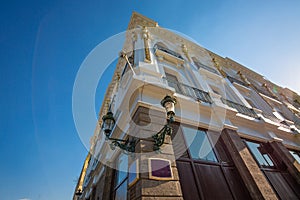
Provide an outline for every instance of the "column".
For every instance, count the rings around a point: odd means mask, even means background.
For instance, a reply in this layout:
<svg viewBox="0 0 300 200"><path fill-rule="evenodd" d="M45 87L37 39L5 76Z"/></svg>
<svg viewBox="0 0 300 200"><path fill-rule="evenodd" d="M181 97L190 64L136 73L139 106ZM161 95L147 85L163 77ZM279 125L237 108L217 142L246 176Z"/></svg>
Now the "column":
<svg viewBox="0 0 300 200"><path fill-rule="evenodd" d="M227 147L230 154L236 167L240 174L250 194L253 199L278 199L274 191L262 172L254 159L244 143L235 130L223 129L221 136L223 139L226 147Z"/></svg>
<svg viewBox="0 0 300 200"><path fill-rule="evenodd" d="M133 124L137 124L137 126L130 126L138 138L140 135L140 139L136 146L136 152L135 157L129 159L129 166L134 161L138 160L139 172L139 176L138 180L128 187L128 198L135 200L179 200L183 200L181 188L179 181L179 178L175 160L174 153L170 136L166 136L165 143L161 147L160 153L153 151L153 141L152 136L163 127L164 123L165 113L163 112L151 110L148 108L142 107L140 106L135 113L132 119L133 120ZM162 159L170 162L170 166L172 174L172 177L152 177L151 168L151 159L158 160Z"/></svg>

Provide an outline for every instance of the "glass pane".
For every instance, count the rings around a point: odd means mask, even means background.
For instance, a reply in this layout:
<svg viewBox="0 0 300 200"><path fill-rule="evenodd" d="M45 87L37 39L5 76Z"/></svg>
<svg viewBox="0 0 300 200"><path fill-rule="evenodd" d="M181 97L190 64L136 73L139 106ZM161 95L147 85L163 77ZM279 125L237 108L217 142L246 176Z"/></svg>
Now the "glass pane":
<svg viewBox="0 0 300 200"><path fill-rule="evenodd" d="M174 88L177 93L182 93L182 91L179 84L177 77L173 75L166 73L166 76L168 83L169 86Z"/></svg>
<svg viewBox="0 0 300 200"><path fill-rule="evenodd" d="M259 165L264 166L274 166L274 165L270 158L267 154L261 155L263 154L259 151L260 145L259 143L249 142L251 141L246 141L246 143L248 147L252 153L259 164Z"/></svg>
<svg viewBox="0 0 300 200"><path fill-rule="evenodd" d="M138 160L135 160L130 166L128 172L129 170L128 174L128 178L129 184L133 183L138 177L138 170L137 172L138 166Z"/></svg>
<svg viewBox="0 0 300 200"><path fill-rule="evenodd" d="M127 177L128 165L128 155L124 154L120 154L119 159L118 158L116 169L118 170L116 176L117 174L117 179L116 186L117 186Z"/></svg>
<svg viewBox="0 0 300 200"><path fill-rule="evenodd" d="M263 154L263 156L267 162L269 166L274 166L274 165L270 158L268 154Z"/></svg>
<svg viewBox="0 0 300 200"><path fill-rule="evenodd" d="M168 81L168 84L169 86L174 88L177 93L182 93L179 85L178 84L178 83L170 81Z"/></svg>
<svg viewBox="0 0 300 200"><path fill-rule="evenodd" d="M299 154L298 154L294 151L289 151L291 154L300 165L300 158Z"/></svg>
<svg viewBox="0 0 300 200"><path fill-rule="evenodd" d="M124 181L116 191L115 198L115 200L126 200L127 198L127 181L125 181L125 183Z"/></svg>
<svg viewBox="0 0 300 200"><path fill-rule="evenodd" d="M198 159L212 161L217 162L217 160L215 154L209 141L205 131L203 131L187 127L183 127L183 133L190 152L192 158L194 159Z"/></svg>

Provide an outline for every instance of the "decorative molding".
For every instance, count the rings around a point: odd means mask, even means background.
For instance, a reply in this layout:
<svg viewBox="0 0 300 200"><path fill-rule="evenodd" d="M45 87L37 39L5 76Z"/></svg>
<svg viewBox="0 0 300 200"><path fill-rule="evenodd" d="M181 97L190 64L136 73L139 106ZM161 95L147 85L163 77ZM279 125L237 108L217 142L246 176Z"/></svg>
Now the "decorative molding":
<svg viewBox="0 0 300 200"><path fill-rule="evenodd" d="M182 50L184 54L187 58L190 63L191 61L191 60L188 54L188 49L186 45L184 44L181 45L182 49Z"/></svg>
<svg viewBox="0 0 300 200"><path fill-rule="evenodd" d="M148 63L151 63L151 59L149 47L149 41L148 43L149 37L149 33L146 27L143 27L142 34L143 41L144 43L145 59L144 61Z"/></svg>

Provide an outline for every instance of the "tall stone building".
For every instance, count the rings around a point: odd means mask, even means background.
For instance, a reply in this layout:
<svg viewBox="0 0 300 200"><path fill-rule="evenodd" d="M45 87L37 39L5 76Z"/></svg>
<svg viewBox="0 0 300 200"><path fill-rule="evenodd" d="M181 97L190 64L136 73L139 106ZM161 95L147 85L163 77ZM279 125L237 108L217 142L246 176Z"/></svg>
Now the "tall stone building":
<svg viewBox="0 0 300 200"><path fill-rule="evenodd" d="M156 199L172 200L177 199L193 200L200 199L300 199L300 96L287 88L283 88L267 80L263 76L228 58L224 58L169 30L159 27L158 23L134 12L130 20L125 43L99 114L99 123L92 138L90 151L84 163L74 194L74 199L86 200L133 199L141 199L145 200Z"/></svg>

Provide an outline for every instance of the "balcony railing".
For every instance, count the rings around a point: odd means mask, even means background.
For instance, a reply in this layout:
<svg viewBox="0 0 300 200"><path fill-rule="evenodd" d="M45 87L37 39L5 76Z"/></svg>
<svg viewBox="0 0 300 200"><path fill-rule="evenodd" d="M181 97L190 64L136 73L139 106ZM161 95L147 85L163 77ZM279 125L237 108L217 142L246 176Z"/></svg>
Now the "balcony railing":
<svg viewBox="0 0 300 200"><path fill-rule="evenodd" d="M178 53L162 46L160 45L155 45L154 48L155 52L157 49L166 53L171 54L171 55L183 60L183 57Z"/></svg>
<svg viewBox="0 0 300 200"><path fill-rule="evenodd" d="M293 116L293 121L295 125L299 130L300 128L300 118L297 116L300 116L295 114L295 112Z"/></svg>
<svg viewBox="0 0 300 200"><path fill-rule="evenodd" d="M168 83L171 87L175 88L176 92L183 95L188 96L198 101L206 102L207 103L212 103L212 100L208 92L206 92L197 88L192 87L188 85L166 78L164 78Z"/></svg>
<svg viewBox="0 0 300 200"><path fill-rule="evenodd" d="M213 73L218 74L217 70L208 66L205 65L199 62L195 61L194 60L195 65L199 68L198 69L202 68Z"/></svg>
<svg viewBox="0 0 300 200"><path fill-rule="evenodd" d="M294 106L299 109L300 108L300 104L298 100L296 98L293 102L293 106Z"/></svg>
<svg viewBox="0 0 300 200"><path fill-rule="evenodd" d="M264 95L272 98L276 100L277 100L277 97L269 91L263 86L258 86L256 85L255 87L256 91Z"/></svg>
<svg viewBox="0 0 300 200"><path fill-rule="evenodd" d="M228 106L232 108L234 108L240 113L254 118L258 118L258 116L252 108L249 108L245 106L234 102L223 98L221 98L222 102Z"/></svg>
<svg viewBox="0 0 300 200"><path fill-rule="evenodd" d="M234 82L244 86L247 87L248 87L248 85L242 81L232 77L231 76L227 76L228 80L232 83Z"/></svg>
<svg viewBox="0 0 300 200"><path fill-rule="evenodd" d="M272 116L268 114L264 113L261 114L266 118L267 118L272 121L277 123L278 124L282 127L289 129L291 127L283 120L279 119L273 115Z"/></svg>

